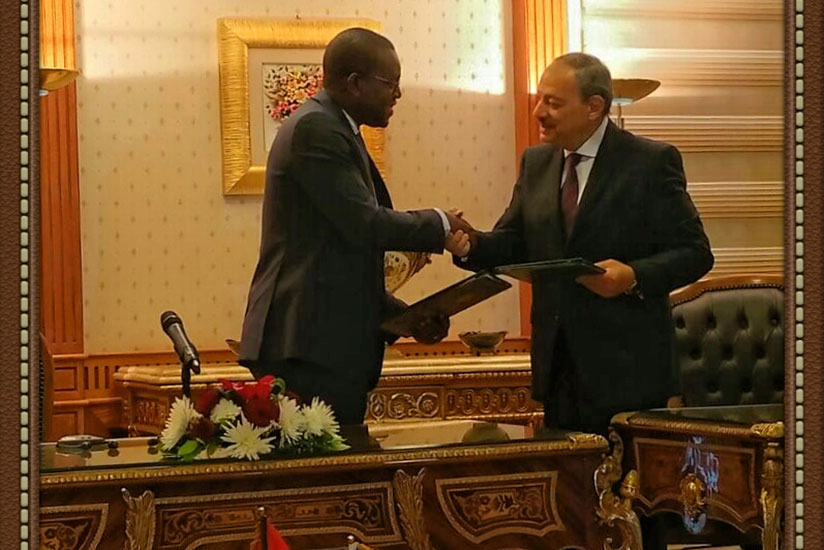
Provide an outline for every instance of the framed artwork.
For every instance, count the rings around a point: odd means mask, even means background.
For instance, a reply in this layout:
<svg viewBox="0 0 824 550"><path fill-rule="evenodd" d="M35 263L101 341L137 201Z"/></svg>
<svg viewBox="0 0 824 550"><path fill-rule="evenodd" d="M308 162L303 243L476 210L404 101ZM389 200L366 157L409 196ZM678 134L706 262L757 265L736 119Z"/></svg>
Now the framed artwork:
<svg viewBox="0 0 824 550"><path fill-rule="evenodd" d="M319 91L322 85L322 58L325 45L343 29L357 26L379 31L381 26L377 21L364 19L326 19L312 20L244 18L220 18L218 22L218 44L222 155L222 182L224 194L263 194L265 166L269 148L283 122L306 100ZM383 129L364 127L362 132L368 149L379 170L385 173Z"/></svg>

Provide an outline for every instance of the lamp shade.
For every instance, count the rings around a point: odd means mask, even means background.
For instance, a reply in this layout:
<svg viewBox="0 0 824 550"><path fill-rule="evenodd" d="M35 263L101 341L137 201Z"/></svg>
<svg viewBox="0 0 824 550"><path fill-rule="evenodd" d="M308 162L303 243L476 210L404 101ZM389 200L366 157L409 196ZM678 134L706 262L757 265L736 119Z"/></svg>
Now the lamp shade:
<svg viewBox="0 0 824 550"><path fill-rule="evenodd" d="M646 79L613 79L613 105L628 105L645 97L653 92L660 86L660 82L656 80Z"/></svg>

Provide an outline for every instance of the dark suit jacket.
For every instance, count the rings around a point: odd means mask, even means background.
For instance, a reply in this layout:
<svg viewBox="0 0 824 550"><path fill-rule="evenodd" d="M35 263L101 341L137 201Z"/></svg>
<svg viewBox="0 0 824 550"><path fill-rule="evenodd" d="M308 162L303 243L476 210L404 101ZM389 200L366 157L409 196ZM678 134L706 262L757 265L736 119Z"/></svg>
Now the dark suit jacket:
<svg viewBox="0 0 824 550"><path fill-rule="evenodd" d="M545 144L526 149L511 203L491 232L482 234L466 262L456 264L475 269L496 265L580 256L594 262L612 258L633 266L643 298L627 295L605 300L572 280L561 283L543 280L533 282L532 325L533 394L540 399L545 395L549 381L556 335L561 327L588 397L608 409L632 408L652 403L663 404L675 389L671 370L673 333L667 293L700 278L713 266L713 256L697 212L687 192L681 156L675 147L632 135L609 122L582 196L571 237L564 242L559 202L561 176L564 158L562 149Z"/></svg>
<svg viewBox="0 0 824 550"><path fill-rule="evenodd" d="M298 359L333 368L335 372L373 387L379 377L385 339L379 328L381 319L403 307L385 293L383 260L384 250L442 252L445 238L442 219L435 210L394 212L386 186L372 161L361 154L354 134L342 111L323 90L293 113L279 129L268 157L263 207L260 255L250 288L242 333L240 356L241 364Z"/></svg>

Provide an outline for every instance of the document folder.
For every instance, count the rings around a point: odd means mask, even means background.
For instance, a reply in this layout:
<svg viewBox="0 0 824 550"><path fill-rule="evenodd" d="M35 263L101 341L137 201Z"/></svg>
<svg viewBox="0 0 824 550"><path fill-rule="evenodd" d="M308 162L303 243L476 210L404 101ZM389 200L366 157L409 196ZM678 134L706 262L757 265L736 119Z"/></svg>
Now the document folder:
<svg viewBox="0 0 824 550"><path fill-rule="evenodd" d="M490 270L495 275L505 275L526 282L532 282L535 277L555 279L572 279L580 275L605 273L604 269L583 258L573 258L567 259L551 260L507 265L495 267Z"/></svg>
<svg viewBox="0 0 824 550"><path fill-rule="evenodd" d="M425 319L433 316L442 315L449 317L474 305L511 287L511 283L505 281L486 271L482 271L441 290L411 305L402 313L383 322L381 327L384 331L394 334L404 336L411 335L414 327Z"/></svg>

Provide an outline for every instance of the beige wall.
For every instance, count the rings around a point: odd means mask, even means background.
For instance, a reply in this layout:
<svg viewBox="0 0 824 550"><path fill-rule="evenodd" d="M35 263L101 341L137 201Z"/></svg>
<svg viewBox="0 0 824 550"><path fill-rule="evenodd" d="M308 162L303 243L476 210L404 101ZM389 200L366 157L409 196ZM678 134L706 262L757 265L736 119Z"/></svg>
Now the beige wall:
<svg viewBox="0 0 824 550"><path fill-rule="evenodd" d="M447 0L382 2L374 0L319 0L310 4L297 0L248 0L116 1L88 0L77 6L78 63L83 75L78 81L85 352L164 350L171 345L159 329L159 314L169 308L179 312L194 343L203 349L224 347L224 338L238 338L248 286L256 260L260 226L260 197L224 197L221 190L220 116L218 98L216 19L225 16L303 17L369 17L380 21L385 34L394 42L403 62L403 95L387 134L387 168L396 208L461 207L478 227L489 227L507 204L515 173L509 1ZM511 290L454 318L451 334L470 329L503 329L519 333L517 291ZM398 293L404 300L415 300L464 276L444 257L438 257Z"/></svg>
<svg viewBox="0 0 824 550"><path fill-rule="evenodd" d="M683 155L689 190L700 211L717 260L710 276L737 273L783 273L783 133L782 100L783 64L782 1L773 0L582 0L582 49L603 58L616 78L649 78L661 81L660 88L643 100L624 109L625 127L636 133L676 144Z"/></svg>

